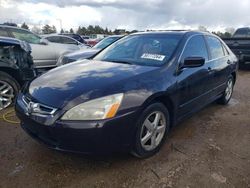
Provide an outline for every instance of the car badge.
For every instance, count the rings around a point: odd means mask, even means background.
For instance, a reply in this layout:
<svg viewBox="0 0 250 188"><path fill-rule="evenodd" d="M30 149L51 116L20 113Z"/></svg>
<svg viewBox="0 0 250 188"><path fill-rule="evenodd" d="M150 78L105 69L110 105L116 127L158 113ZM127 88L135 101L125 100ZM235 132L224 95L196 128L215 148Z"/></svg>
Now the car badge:
<svg viewBox="0 0 250 188"><path fill-rule="evenodd" d="M33 112L37 112L39 109L39 104L37 103L29 102L29 103L27 107L27 111L29 115L33 113Z"/></svg>

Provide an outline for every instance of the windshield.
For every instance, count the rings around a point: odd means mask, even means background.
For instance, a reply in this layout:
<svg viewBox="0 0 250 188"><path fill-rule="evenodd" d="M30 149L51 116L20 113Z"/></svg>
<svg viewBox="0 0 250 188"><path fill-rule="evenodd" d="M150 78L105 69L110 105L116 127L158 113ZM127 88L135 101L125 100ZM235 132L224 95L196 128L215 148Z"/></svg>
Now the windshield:
<svg viewBox="0 0 250 188"><path fill-rule="evenodd" d="M117 40L121 38L122 37L109 37L105 38L96 44L93 48L96 49L102 49L106 47Z"/></svg>
<svg viewBox="0 0 250 188"><path fill-rule="evenodd" d="M34 44L39 44L40 42L41 37L40 39L40 37L36 35L31 32L29 32L25 30L17 29L11 29L13 28L9 29L11 31L15 38L19 39L20 40L26 41L26 42Z"/></svg>
<svg viewBox="0 0 250 188"><path fill-rule="evenodd" d="M150 66L160 66L164 64L169 61L175 50L181 38L182 34L138 34L136 35L131 35L124 38L114 43L105 49L97 55L94 59L95 60L108 61L120 63L124 63L141 65Z"/></svg>

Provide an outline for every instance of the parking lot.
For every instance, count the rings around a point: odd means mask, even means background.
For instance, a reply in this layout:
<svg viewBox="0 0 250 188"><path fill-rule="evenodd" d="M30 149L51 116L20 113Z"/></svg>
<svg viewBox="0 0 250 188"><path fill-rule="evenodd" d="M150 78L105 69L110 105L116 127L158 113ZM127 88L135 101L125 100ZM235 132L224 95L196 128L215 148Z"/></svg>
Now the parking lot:
<svg viewBox="0 0 250 188"><path fill-rule="evenodd" d="M46 148L33 140L20 128L19 124L6 123L1 118L0 123L0 187L114 187L250 187L250 151L249 147L250 139L250 71L239 71L238 78L233 97L229 105L225 107L215 104L209 106L191 118L185 121L173 129L166 143L158 154L148 159L142 160L137 159L129 155L121 154L116 154L112 156L85 156L73 154L57 152ZM0 117L10 109L0 112Z"/></svg>

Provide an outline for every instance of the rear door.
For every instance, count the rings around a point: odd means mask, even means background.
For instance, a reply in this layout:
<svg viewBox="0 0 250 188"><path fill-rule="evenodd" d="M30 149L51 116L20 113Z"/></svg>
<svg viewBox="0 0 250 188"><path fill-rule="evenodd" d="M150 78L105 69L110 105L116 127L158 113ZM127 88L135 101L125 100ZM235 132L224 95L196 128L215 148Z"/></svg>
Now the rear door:
<svg viewBox="0 0 250 188"><path fill-rule="evenodd" d="M209 66L207 63L208 61L208 53L206 44L203 35L196 35L191 37L188 41L180 58L179 62L180 66L184 63L184 59L188 57L204 57L206 62L203 66L194 68L185 68L178 71L177 80L178 90L179 104L178 117L182 117L198 109L203 106L207 103L210 97L210 92L212 88L212 84L213 80L211 80L211 76Z"/></svg>
<svg viewBox="0 0 250 188"><path fill-rule="evenodd" d="M222 43L217 37L211 36L205 36L207 43L210 55L208 63L212 70L213 78L213 93L210 97L215 97L223 92L226 86L226 84L228 77L230 73L230 69L229 64L231 63L229 53Z"/></svg>

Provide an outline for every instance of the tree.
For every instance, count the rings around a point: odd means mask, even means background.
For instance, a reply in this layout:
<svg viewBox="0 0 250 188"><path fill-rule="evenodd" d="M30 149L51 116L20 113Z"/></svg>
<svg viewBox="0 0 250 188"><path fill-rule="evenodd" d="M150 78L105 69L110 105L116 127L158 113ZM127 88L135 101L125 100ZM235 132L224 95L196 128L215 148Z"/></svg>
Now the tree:
<svg viewBox="0 0 250 188"><path fill-rule="evenodd" d="M65 30L61 29L60 33L64 33L64 31Z"/></svg>
<svg viewBox="0 0 250 188"><path fill-rule="evenodd" d="M235 32L235 28L231 27L225 29L226 32L231 34L232 36Z"/></svg>
<svg viewBox="0 0 250 188"><path fill-rule="evenodd" d="M114 32L114 34L118 35L125 34L126 34L126 30L124 29L115 29Z"/></svg>
<svg viewBox="0 0 250 188"><path fill-rule="evenodd" d="M94 33L97 34L105 34L105 32L103 28L98 25L97 24L94 28Z"/></svg>
<svg viewBox="0 0 250 188"><path fill-rule="evenodd" d="M232 34L228 32L225 32L224 35L225 38L229 38L232 37Z"/></svg>
<svg viewBox="0 0 250 188"><path fill-rule="evenodd" d="M54 25L52 26L48 25L47 23L42 29L43 34L47 34L56 33L56 29Z"/></svg>
<svg viewBox="0 0 250 188"><path fill-rule="evenodd" d="M57 33L57 30L55 26L53 24L52 29L53 33Z"/></svg>
<svg viewBox="0 0 250 188"><path fill-rule="evenodd" d="M116 29L114 30L114 34L119 35L120 34L120 30Z"/></svg>
<svg viewBox="0 0 250 188"><path fill-rule="evenodd" d="M206 33L207 29L205 26L200 25L198 28L199 31L205 31Z"/></svg>
<svg viewBox="0 0 250 188"><path fill-rule="evenodd" d="M78 34L83 35L98 34L112 34L112 31L110 30L106 27L105 29L98 25L92 26L94 25L90 25L86 28L87 27L83 27L79 26L76 32Z"/></svg>
<svg viewBox="0 0 250 188"><path fill-rule="evenodd" d="M81 30L81 35L87 35L88 33L87 28L86 27L82 27Z"/></svg>
<svg viewBox="0 0 250 188"><path fill-rule="evenodd" d="M29 26L24 22L21 26L21 28L29 30Z"/></svg>
<svg viewBox="0 0 250 188"><path fill-rule="evenodd" d="M32 32L38 34L42 34L42 31L39 27L35 26L31 29Z"/></svg>
<svg viewBox="0 0 250 188"><path fill-rule="evenodd" d="M232 37L232 34L228 32L222 33L224 32L217 31L219 32L211 32L214 34L222 38L228 38Z"/></svg>
<svg viewBox="0 0 250 188"><path fill-rule="evenodd" d="M72 33L74 33L73 29L71 28L69 32Z"/></svg>
<svg viewBox="0 0 250 188"><path fill-rule="evenodd" d="M137 33L139 31L137 30L133 30L129 33L133 34L131 33Z"/></svg>
<svg viewBox="0 0 250 188"><path fill-rule="evenodd" d="M109 34L108 28L106 27L104 32L105 34Z"/></svg>
<svg viewBox="0 0 250 188"><path fill-rule="evenodd" d="M87 29L87 34L95 34L95 31L93 25L89 25Z"/></svg>

